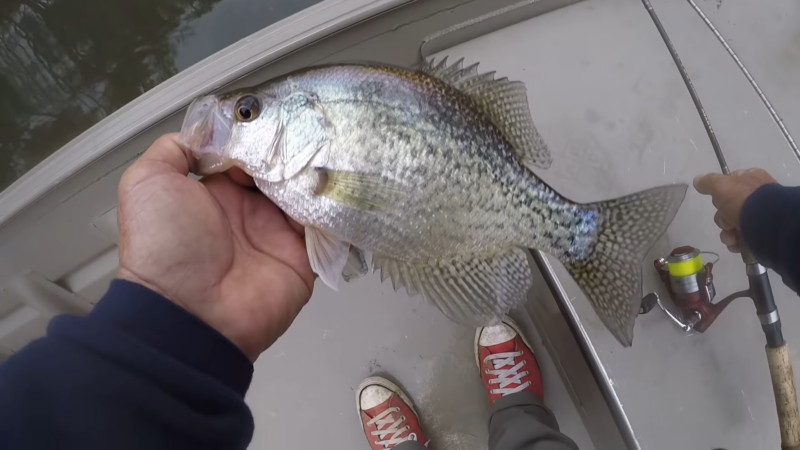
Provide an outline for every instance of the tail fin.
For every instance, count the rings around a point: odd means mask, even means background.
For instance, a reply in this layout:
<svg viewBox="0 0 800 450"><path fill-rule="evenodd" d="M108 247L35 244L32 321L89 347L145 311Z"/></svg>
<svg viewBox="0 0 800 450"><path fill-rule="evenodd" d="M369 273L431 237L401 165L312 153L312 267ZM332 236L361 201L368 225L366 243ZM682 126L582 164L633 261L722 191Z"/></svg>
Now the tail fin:
<svg viewBox="0 0 800 450"><path fill-rule="evenodd" d="M599 234L589 257L584 260L565 263L565 267L586 295L599 317L615 337L626 347L632 344L634 323L639 311L642 295L642 261L646 254L659 237L663 234L674 217L685 196L687 185L677 184L652 189L616 199L593 204L600 212L602 219Z"/></svg>

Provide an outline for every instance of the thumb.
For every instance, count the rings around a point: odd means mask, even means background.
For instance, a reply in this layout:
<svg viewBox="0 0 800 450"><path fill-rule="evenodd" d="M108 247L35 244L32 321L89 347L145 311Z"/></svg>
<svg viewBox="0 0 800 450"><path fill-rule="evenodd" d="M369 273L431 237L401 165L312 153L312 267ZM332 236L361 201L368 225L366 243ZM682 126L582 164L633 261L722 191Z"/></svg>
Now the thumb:
<svg viewBox="0 0 800 450"><path fill-rule="evenodd" d="M185 176L193 169L194 159L190 152L180 144L179 139L180 133L170 133L162 136L155 141L130 168L139 171L142 167L146 167L150 170L154 170L178 173Z"/></svg>
<svg viewBox="0 0 800 450"><path fill-rule="evenodd" d="M709 195L715 195L719 193L723 186L728 180L728 176L717 173L711 173L703 175L698 175L693 182L695 188L700 194Z"/></svg>

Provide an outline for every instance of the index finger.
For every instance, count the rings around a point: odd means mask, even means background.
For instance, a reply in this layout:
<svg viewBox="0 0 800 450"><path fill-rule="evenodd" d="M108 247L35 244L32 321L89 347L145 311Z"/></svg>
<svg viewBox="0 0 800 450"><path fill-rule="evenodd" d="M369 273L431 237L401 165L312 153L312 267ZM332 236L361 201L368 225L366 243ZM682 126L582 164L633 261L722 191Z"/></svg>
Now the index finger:
<svg viewBox="0 0 800 450"><path fill-rule="evenodd" d="M245 187L255 187L255 183L252 177L247 174L241 169L237 167L233 167L225 172L229 177L233 181L238 184Z"/></svg>
<svg viewBox="0 0 800 450"><path fill-rule="evenodd" d="M719 191L719 184L726 180L726 176L718 173L710 173L703 175L699 175L695 178L693 183L695 188L700 194L709 195L713 195Z"/></svg>

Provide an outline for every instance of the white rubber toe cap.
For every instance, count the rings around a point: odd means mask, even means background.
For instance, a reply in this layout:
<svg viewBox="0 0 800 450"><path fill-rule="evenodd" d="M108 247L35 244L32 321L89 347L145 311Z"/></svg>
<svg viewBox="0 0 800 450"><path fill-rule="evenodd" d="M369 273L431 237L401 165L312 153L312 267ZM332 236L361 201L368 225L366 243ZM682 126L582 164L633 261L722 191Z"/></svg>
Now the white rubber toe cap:
<svg viewBox="0 0 800 450"><path fill-rule="evenodd" d="M517 332L504 322L495 326L485 327L481 332L478 340L478 344L483 347L496 345L502 343L512 340L517 336Z"/></svg>
<svg viewBox="0 0 800 450"><path fill-rule="evenodd" d="M385 402L392 396L393 392L385 387L378 385L369 385L361 392L360 399L360 408L363 410L368 410Z"/></svg>

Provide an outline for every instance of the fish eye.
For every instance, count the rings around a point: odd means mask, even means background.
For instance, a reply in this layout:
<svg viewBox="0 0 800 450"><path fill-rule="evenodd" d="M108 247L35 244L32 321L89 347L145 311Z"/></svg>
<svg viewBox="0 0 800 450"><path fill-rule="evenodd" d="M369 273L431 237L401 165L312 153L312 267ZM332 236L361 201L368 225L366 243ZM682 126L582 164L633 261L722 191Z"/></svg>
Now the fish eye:
<svg viewBox="0 0 800 450"><path fill-rule="evenodd" d="M258 99L251 95L240 97L237 102L234 109L237 120L244 122L248 122L257 118L260 112L260 103Z"/></svg>

